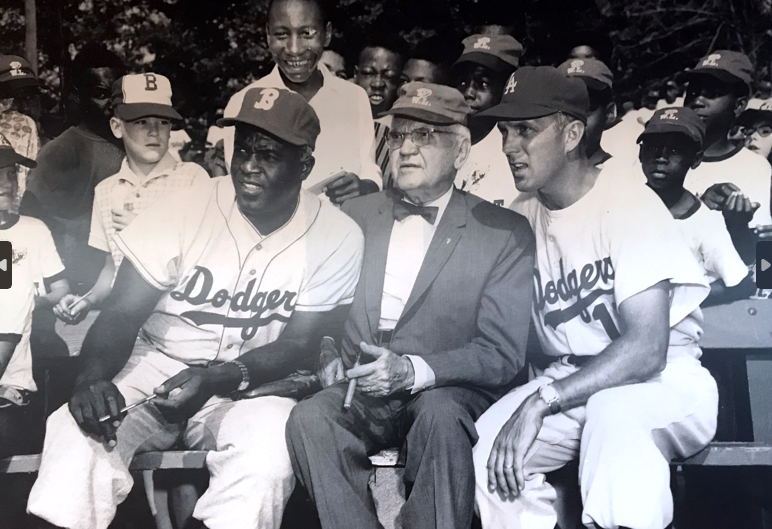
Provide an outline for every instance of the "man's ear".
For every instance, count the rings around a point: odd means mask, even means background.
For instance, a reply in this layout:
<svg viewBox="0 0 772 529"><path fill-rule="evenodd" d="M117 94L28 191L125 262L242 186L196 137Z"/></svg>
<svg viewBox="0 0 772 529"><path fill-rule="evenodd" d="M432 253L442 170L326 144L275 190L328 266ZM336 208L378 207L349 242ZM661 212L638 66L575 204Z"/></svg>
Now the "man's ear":
<svg viewBox="0 0 772 529"><path fill-rule="evenodd" d="M268 23L266 23L265 28L266 41L266 45L270 46L270 28Z"/></svg>
<svg viewBox="0 0 772 529"><path fill-rule="evenodd" d="M458 170L465 164L468 158L470 151L471 147L471 143L470 139L466 137L462 137L458 144L458 151L454 164L455 169Z"/></svg>
<svg viewBox="0 0 772 529"><path fill-rule="evenodd" d="M566 153L572 152L580 146L582 138L584 137L585 131L585 124L578 120L574 120L567 125L564 130L564 138Z"/></svg>
<svg viewBox="0 0 772 529"><path fill-rule="evenodd" d="M704 152L703 150L699 150L696 154L693 162L691 166L691 169L695 169L701 164Z"/></svg>
<svg viewBox="0 0 772 529"><path fill-rule="evenodd" d="M309 156L309 157L301 162L301 169L300 173L301 181L306 180L313 168L315 164L315 159L313 156Z"/></svg>
<svg viewBox="0 0 772 529"><path fill-rule="evenodd" d="M748 101L748 96L742 96L737 98L735 104L734 109L734 113L737 118L746 109Z"/></svg>
<svg viewBox="0 0 772 529"><path fill-rule="evenodd" d="M358 81L358 65L354 65L354 75L352 79L355 83Z"/></svg>
<svg viewBox="0 0 772 529"><path fill-rule="evenodd" d="M615 122L617 118L617 107L615 102L613 100L607 104L606 109L606 114L605 112L606 118L605 125L604 129L607 128Z"/></svg>
<svg viewBox="0 0 772 529"><path fill-rule="evenodd" d="M112 131L114 136L119 139L122 139L123 133L122 124L121 120L116 117L110 117L110 127Z"/></svg>
<svg viewBox="0 0 772 529"><path fill-rule="evenodd" d="M325 48L329 46L331 41L332 35L332 26L331 22L328 21L325 26L325 35L324 46Z"/></svg>

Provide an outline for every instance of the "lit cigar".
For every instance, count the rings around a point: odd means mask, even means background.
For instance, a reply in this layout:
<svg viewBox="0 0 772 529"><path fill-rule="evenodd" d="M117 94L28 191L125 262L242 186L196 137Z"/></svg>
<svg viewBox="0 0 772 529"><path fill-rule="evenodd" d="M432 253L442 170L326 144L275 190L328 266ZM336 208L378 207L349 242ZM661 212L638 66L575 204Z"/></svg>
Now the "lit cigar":
<svg viewBox="0 0 772 529"><path fill-rule="evenodd" d="M351 406L353 399L357 383L357 379L353 377L349 382L346 395L344 400L343 407L344 410L348 410ZM360 364L361 350L357 352L356 360L353 367L358 367Z"/></svg>

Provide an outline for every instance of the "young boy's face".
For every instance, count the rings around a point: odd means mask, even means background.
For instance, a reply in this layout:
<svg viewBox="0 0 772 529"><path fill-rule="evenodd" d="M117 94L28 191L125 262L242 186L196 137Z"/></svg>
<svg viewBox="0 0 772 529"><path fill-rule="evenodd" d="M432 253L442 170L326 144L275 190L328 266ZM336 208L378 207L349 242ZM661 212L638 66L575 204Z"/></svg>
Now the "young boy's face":
<svg viewBox="0 0 772 529"><path fill-rule="evenodd" d="M85 118L94 122L100 122L105 123L110 120L112 110L110 104L113 83L120 77L118 72L113 68L101 67L86 70L83 80L84 86L79 89L80 95L81 108Z"/></svg>
<svg viewBox="0 0 772 529"><path fill-rule="evenodd" d="M345 60L343 56L331 50L326 50L321 54L320 62L325 65L332 74L343 79L347 79Z"/></svg>
<svg viewBox="0 0 772 529"><path fill-rule="evenodd" d="M438 84L442 84L444 80L441 67L429 61L421 59L409 59L405 64L402 71L401 84L405 84L409 82L422 82Z"/></svg>
<svg viewBox="0 0 772 529"><path fill-rule="evenodd" d="M305 83L316 69L325 46L329 44L330 36L330 28L325 26L320 11L313 2L302 0L282 0L274 3L269 14L267 28L268 46L274 61L289 81L298 84Z"/></svg>
<svg viewBox="0 0 772 529"><path fill-rule="evenodd" d="M456 88L464 95L465 99L472 109L474 114L488 109L498 104L501 100L507 76L498 73L487 67L477 64L466 62L458 65L456 71Z"/></svg>
<svg viewBox="0 0 772 529"><path fill-rule="evenodd" d="M685 135L678 133L649 134L643 138L639 156L648 185L653 188L660 189L682 187L686 175L690 168L696 167L699 163L700 157L697 145Z"/></svg>
<svg viewBox="0 0 772 529"><path fill-rule="evenodd" d="M684 105L695 111L705 124L707 136L714 136L716 132L728 132L738 114L743 108L739 97L730 85L710 75L700 75L691 80L686 93Z"/></svg>
<svg viewBox="0 0 772 529"><path fill-rule="evenodd" d="M128 156L136 163L149 164L154 164L160 161L168 150L171 127L170 119L157 117L143 117L132 121L126 121L116 118L111 118L111 126L114 134L117 138L122 139Z"/></svg>
<svg viewBox="0 0 772 529"><path fill-rule="evenodd" d="M0 211L7 211L11 209L16 195L18 186L17 175L17 168L15 164L0 167Z"/></svg>
<svg viewBox="0 0 772 529"><path fill-rule="evenodd" d="M743 129L745 136L745 146L749 149L767 158L769 157L772 150L772 116L770 117L757 119L752 122L747 124Z"/></svg>
<svg viewBox="0 0 772 529"><path fill-rule="evenodd" d="M358 64L355 69L355 82L366 91L371 107L373 116L390 109L397 97L402 67L402 60L398 54L381 47L368 47L361 51Z"/></svg>

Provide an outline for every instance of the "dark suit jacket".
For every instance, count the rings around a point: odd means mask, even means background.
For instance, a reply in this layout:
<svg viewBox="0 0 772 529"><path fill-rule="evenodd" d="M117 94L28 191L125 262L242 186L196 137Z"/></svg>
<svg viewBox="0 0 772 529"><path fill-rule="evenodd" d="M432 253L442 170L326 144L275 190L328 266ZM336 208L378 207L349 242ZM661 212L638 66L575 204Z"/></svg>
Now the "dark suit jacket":
<svg viewBox="0 0 772 529"><path fill-rule="evenodd" d="M509 210L495 206L473 195L454 190L446 210L438 225L405 308L395 329L389 349L398 354L412 354L422 357L436 374L436 386L464 386L478 389L493 397L499 397L523 365L532 303L535 242L530 226L525 218ZM353 363L360 342L376 343L388 248L393 224L393 189L344 202L342 209L358 223L365 236L365 250L362 271L342 340L344 362L350 367ZM370 360L363 356L363 364Z"/></svg>

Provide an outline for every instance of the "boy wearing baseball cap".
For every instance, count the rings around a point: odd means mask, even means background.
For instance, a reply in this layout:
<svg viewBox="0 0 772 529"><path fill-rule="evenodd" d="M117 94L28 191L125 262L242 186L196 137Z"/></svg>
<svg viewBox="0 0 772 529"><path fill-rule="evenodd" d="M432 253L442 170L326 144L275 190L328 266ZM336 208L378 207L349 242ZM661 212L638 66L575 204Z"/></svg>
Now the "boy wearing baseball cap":
<svg viewBox="0 0 772 529"><path fill-rule="evenodd" d="M668 210L650 189L607 168L598 168L587 158L585 134L589 100L585 84L550 67L523 67L508 80L501 104L481 114L497 122L519 194L512 207L527 218L536 237L535 292L532 315L541 347L555 361L535 369L537 377L502 397L475 424L480 438L474 448L477 508L484 528L528 527L535 529L553 529L557 520L553 504L556 494L544 475L579 458L584 525L608 529L620 527L663 529L672 519L669 460L674 456L688 456L702 449L714 437L718 396L714 379L699 363L700 305L710 289Z"/></svg>
<svg viewBox="0 0 772 529"><path fill-rule="evenodd" d="M66 295L54 309L55 314L66 323L73 324L82 321L93 307L97 307L109 296L115 276L124 256L113 240L113 236L122 230L140 213L156 202L179 190L209 179L205 170L196 163L177 161L168 150L172 120L182 119L172 105L172 92L169 80L164 76L154 73L124 75L114 83L112 95L113 115L110 122L114 136L123 142L126 154L119 171L101 182L95 187L89 246L105 253L104 266L94 287L84 296Z"/></svg>
<svg viewBox="0 0 772 529"><path fill-rule="evenodd" d="M724 212L731 233L733 227L758 227L772 224L772 216L770 210L770 189L772 182L772 169L769 162L762 157L757 156L740 142L732 143L727 136L737 118L744 110L748 101L753 71L753 66L746 55L728 50L716 50L700 60L694 68L686 73L688 84L684 105L695 111L705 124L706 128L703 159L701 164L687 174L684 186L703 200L709 208Z"/></svg>
<svg viewBox="0 0 772 529"><path fill-rule="evenodd" d="M747 107L738 120L741 126L741 130L745 137L745 146L750 150L760 155L769 161L772 160L772 99L751 99L748 103Z"/></svg>
<svg viewBox="0 0 772 529"><path fill-rule="evenodd" d="M299 369L315 370L322 336L339 333L357 284L363 249L362 232L352 220L327 201L300 188L315 163L312 153L320 128L314 109L298 93L267 87L247 90L238 113L220 124L236 127L232 175L209 179L157 201L112 238L124 256L112 292L82 344L80 371L70 403L50 415L40 470L27 507L31 513L58 527L106 529L133 484L128 465L139 448L164 450L181 441L190 448L211 450L206 458L211 481L196 505L192 515L210 529L279 528L285 505L295 484L285 438L285 423L296 401L284 394L242 399L245 392L280 380ZM138 117L127 101L116 108L121 120ZM121 408L150 397L154 399L122 415Z"/></svg>
<svg viewBox="0 0 772 529"><path fill-rule="evenodd" d="M473 143L467 163L458 171L455 184L459 189L469 192L498 205L508 206L517 194L506 159L501 152L501 136L496 127L490 121L474 122L475 115L496 105L500 102L506 81L518 66L524 47L510 35L490 35L476 34L463 39L464 50L453 66L453 73L456 79L456 86L472 109L470 127Z"/></svg>
<svg viewBox="0 0 772 529"><path fill-rule="evenodd" d="M681 229L690 248L710 281L711 293L702 305L724 303L748 296L754 292L754 286L747 267L736 251L722 215L718 212L711 210L683 186L687 172L701 163L705 126L696 113L685 107L674 107L656 111L638 140L640 147L640 162L649 187L656 193L667 207Z"/></svg>

